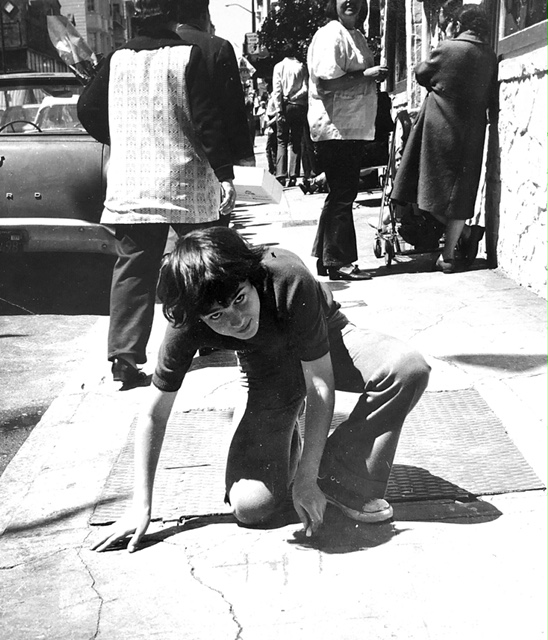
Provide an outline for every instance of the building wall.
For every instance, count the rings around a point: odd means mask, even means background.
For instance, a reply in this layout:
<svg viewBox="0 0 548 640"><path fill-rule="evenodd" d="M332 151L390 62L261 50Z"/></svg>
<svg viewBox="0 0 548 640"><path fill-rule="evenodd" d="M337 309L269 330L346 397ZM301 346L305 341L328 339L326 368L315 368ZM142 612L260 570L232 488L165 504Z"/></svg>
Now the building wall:
<svg viewBox="0 0 548 640"><path fill-rule="evenodd" d="M487 216L492 216L495 247L498 266L519 283L546 297L547 275L547 237L546 216L547 194L547 88L546 84L547 62L547 49L546 44L502 59L499 68L500 92L500 109L498 130L500 166L500 204L497 213L496 201L486 210Z"/></svg>
<svg viewBox="0 0 548 640"><path fill-rule="evenodd" d="M406 16L407 54L407 90L408 110L413 110L419 108L425 94L421 87L417 83L414 76L414 69L419 62L425 57L425 49L427 49L423 17L423 3L416 0L406 3Z"/></svg>

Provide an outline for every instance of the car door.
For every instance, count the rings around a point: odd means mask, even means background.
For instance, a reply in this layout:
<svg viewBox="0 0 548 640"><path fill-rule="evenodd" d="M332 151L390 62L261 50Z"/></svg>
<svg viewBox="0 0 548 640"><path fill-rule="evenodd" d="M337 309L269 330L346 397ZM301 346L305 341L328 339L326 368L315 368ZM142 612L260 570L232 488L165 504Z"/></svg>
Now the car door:
<svg viewBox="0 0 548 640"><path fill-rule="evenodd" d="M100 221L105 193L105 172L107 148L84 133L65 135L25 132L20 134L0 135L0 216L10 218L72 218L96 223Z"/></svg>

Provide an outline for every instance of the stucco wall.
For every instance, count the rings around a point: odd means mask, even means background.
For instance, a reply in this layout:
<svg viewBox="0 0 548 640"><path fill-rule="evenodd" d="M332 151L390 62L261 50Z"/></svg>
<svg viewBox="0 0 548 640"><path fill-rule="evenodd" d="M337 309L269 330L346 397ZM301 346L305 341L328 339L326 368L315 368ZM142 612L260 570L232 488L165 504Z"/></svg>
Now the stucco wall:
<svg viewBox="0 0 548 640"><path fill-rule="evenodd" d="M498 266L519 283L546 298L547 272L547 239L546 216L547 194L547 87L546 79L547 63L547 47L544 45L533 50L501 60L499 69L500 91L500 110L498 132L500 167L500 199L498 216L493 202L486 214L495 218L490 221L496 236L495 250Z"/></svg>

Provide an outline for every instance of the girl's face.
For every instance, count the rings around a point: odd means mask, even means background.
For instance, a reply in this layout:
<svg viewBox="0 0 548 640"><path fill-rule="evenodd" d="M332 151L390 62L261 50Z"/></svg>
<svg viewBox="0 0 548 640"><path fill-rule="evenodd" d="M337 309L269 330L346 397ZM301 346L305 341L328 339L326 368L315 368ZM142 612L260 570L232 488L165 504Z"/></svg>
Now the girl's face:
<svg viewBox="0 0 548 640"><path fill-rule="evenodd" d="M228 306L214 305L207 314L201 316L202 321L210 328L218 334L244 340L253 338L259 329L260 300L255 287L247 280L242 283Z"/></svg>
<svg viewBox="0 0 548 640"><path fill-rule="evenodd" d="M354 28L364 0L336 0L336 9L339 20L344 26Z"/></svg>

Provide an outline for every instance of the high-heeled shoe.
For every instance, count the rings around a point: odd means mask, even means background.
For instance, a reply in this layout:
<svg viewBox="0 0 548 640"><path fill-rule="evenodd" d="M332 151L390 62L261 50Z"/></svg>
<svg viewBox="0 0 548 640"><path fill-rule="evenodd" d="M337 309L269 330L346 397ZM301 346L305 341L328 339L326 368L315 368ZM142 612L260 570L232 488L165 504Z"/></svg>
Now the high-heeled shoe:
<svg viewBox="0 0 548 640"><path fill-rule="evenodd" d="M373 278L370 274L359 269L358 265L354 265L354 267L350 271L346 271L342 269L334 267L328 268L328 272L329 280L334 281L357 281L370 280Z"/></svg>
<svg viewBox="0 0 548 640"><path fill-rule="evenodd" d="M320 258L317 259L316 265L317 275L322 276L327 276L328 274L328 269L322 262Z"/></svg>
<svg viewBox="0 0 548 640"><path fill-rule="evenodd" d="M120 358L115 358L111 369L114 382L122 382L124 386L137 386L146 382L147 376L143 371L132 365Z"/></svg>
<svg viewBox="0 0 548 640"><path fill-rule="evenodd" d="M477 256L480 242L484 236L485 228L478 225L471 225L469 234L467 239L463 241L461 239L464 256L464 264L467 266L471 266Z"/></svg>

